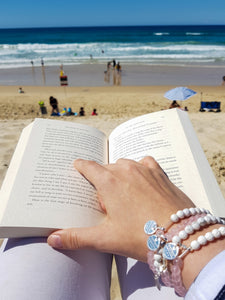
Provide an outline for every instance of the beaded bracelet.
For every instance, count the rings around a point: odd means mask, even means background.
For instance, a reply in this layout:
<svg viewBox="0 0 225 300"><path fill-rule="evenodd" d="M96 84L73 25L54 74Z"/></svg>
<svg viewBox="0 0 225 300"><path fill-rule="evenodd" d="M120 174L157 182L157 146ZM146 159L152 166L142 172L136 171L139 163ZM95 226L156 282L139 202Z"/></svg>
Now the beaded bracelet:
<svg viewBox="0 0 225 300"><path fill-rule="evenodd" d="M212 232L208 232L203 236L199 236L197 240L192 241L189 247L181 244L181 240L187 239L187 237L204 226L208 226L212 224L225 224L225 221L210 214L208 210L197 208L189 208L178 212L170 217L170 221L166 228L168 228L174 223L179 223L176 229L172 228L169 233L165 233L167 229L163 227L158 227L155 221L149 221L145 224L144 231L150 235L147 243L148 247L151 251L149 251L147 256L149 267L153 271L157 287L160 289L159 278L160 277L166 286L173 287L178 295L183 296L186 294L186 290L182 282L181 272L183 265L182 257L188 253L196 250L217 238L224 237L225 235L225 227L221 227L217 229L212 230ZM178 255L181 249L181 253L178 257ZM185 218L189 220L181 220Z"/></svg>

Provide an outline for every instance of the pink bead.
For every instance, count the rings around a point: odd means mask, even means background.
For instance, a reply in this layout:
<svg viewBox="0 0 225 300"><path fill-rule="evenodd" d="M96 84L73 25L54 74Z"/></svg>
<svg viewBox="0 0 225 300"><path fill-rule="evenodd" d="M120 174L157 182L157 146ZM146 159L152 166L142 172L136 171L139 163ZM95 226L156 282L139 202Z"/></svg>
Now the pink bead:
<svg viewBox="0 0 225 300"><path fill-rule="evenodd" d="M165 286L172 287L173 287L171 278L170 274L168 270L166 270L166 271L162 273L161 277L162 281L165 285Z"/></svg>

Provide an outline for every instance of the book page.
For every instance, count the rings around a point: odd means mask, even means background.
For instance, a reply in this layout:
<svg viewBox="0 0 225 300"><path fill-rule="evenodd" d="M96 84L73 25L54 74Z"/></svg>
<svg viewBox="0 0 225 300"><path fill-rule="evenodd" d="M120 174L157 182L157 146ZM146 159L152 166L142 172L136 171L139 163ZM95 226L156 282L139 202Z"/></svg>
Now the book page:
<svg viewBox="0 0 225 300"><path fill-rule="evenodd" d="M138 161L146 156L150 156L154 157L174 184L188 195L197 206L204 207L209 209L218 214L220 211L213 206L212 202L209 198L199 170L200 165L197 166L192 152L199 152L204 158L204 154L199 143L193 143L191 149L181 121L183 115L185 120L185 131L192 130L188 138L197 140L196 136L186 112L174 109L157 112L135 118L120 125L111 133L109 140L109 162L112 163L121 158L132 159ZM221 199L222 195L219 190L218 185L214 184L215 195L221 194L219 201L225 209L224 203ZM208 173L213 174L205 158L204 162Z"/></svg>
<svg viewBox="0 0 225 300"><path fill-rule="evenodd" d="M10 195L10 200L5 211L2 223L3 226L28 226L52 228L59 228L85 226L89 226L97 223L104 216L98 204L94 187L74 169L73 164L75 159L80 158L94 160L102 164L107 162L107 140L104 134L98 130L89 126L70 122L65 122L52 120L36 119L33 125L27 145Z"/></svg>

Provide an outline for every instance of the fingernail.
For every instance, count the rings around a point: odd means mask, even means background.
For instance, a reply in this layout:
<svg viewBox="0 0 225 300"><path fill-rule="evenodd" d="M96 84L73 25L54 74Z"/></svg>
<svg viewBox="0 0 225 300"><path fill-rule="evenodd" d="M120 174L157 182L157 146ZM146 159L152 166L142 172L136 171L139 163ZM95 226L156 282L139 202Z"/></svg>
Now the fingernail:
<svg viewBox="0 0 225 300"><path fill-rule="evenodd" d="M56 248L63 248L61 237L58 235L53 235L55 234L51 235L50 235L48 239L48 244L53 247Z"/></svg>

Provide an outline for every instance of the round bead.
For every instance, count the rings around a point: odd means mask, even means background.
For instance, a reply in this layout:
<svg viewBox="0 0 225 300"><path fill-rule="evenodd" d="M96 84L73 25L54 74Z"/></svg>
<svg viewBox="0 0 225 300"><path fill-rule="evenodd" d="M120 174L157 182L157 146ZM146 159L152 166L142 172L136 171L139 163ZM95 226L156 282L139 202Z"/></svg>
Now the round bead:
<svg viewBox="0 0 225 300"><path fill-rule="evenodd" d="M216 224L217 221L215 216L211 215L208 216L211 216L212 224Z"/></svg>
<svg viewBox="0 0 225 300"><path fill-rule="evenodd" d="M192 234L194 231L193 227L191 225L187 225L184 230L186 230L184 231L188 234Z"/></svg>
<svg viewBox="0 0 225 300"><path fill-rule="evenodd" d="M191 245L190 245L193 250L198 250L200 247L200 243L197 241L195 240L191 242Z"/></svg>
<svg viewBox="0 0 225 300"><path fill-rule="evenodd" d="M198 214L202 213L201 212L200 208L196 207L195 209L197 213Z"/></svg>
<svg viewBox="0 0 225 300"><path fill-rule="evenodd" d="M157 269L161 264L159 262L155 261L154 262L154 265Z"/></svg>
<svg viewBox="0 0 225 300"><path fill-rule="evenodd" d="M221 223L221 219L218 217L216 217L217 223Z"/></svg>
<svg viewBox="0 0 225 300"><path fill-rule="evenodd" d="M172 214L170 218L172 222L176 223L177 222L179 221L179 217L175 214Z"/></svg>
<svg viewBox="0 0 225 300"><path fill-rule="evenodd" d="M192 223L192 227L193 227L195 231L196 229L196 231L200 229L200 226L197 221Z"/></svg>
<svg viewBox="0 0 225 300"><path fill-rule="evenodd" d="M204 219L207 224L211 224L212 223L210 215L206 215L205 217L204 215Z"/></svg>
<svg viewBox="0 0 225 300"><path fill-rule="evenodd" d="M179 232L179 237L184 240L185 239L187 239L188 235L184 230L183 230Z"/></svg>
<svg viewBox="0 0 225 300"><path fill-rule="evenodd" d="M160 262L162 258L161 255L157 254L154 254L154 260L158 262Z"/></svg>
<svg viewBox="0 0 225 300"><path fill-rule="evenodd" d="M206 245L207 243L207 238L206 240L205 236L202 235L198 237L197 240L200 244L201 245Z"/></svg>
<svg viewBox="0 0 225 300"><path fill-rule="evenodd" d="M214 237L212 233L211 232L207 232L205 235L205 236L208 242L209 241L213 241L214 239Z"/></svg>
<svg viewBox="0 0 225 300"><path fill-rule="evenodd" d="M163 249L162 247L159 251L158 249L158 253L162 254L163 253Z"/></svg>
<svg viewBox="0 0 225 300"><path fill-rule="evenodd" d="M225 227L223 226L222 225L219 229L220 232L222 236L225 236Z"/></svg>
<svg viewBox="0 0 225 300"><path fill-rule="evenodd" d="M205 222L204 217L199 217L201 218L197 219L197 223L201 226L204 226L206 224L206 220Z"/></svg>
<svg viewBox="0 0 225 300"><path fill-rule="evenodd" d="M184 208L186 209L183 209L183 214L184 212L185 217L189 217L191 213L190 212L188 208Z"/></svg>
<svg viewBox="0 0 225 300"><path fill-rule="evenodd" d="M179 244L181 241L180 237L176 235L172 238L172 242L176 244Z"/></svg>
<svg viewBox="0 0 225 300"><path fill-rule="evenodd" d="M196 211L195 208L191 207L193 208L189 208L189 212L190 210L191 215L196 215Z"/></svg>
<svg viewBox="0 0 225 300"><path fill-rule="evenodd" d="M220 238L221 236L221 234L219 230L218 229L214 229L213 228L212 233L215 238Z"/></svg>
<svg viewBox="0 0 225 300"><path fill-rule="evenodd" d="M183 210L178 210L180 211L177 211L176 215L181 219L185 218L184 217L184 213Z"/></svg>

